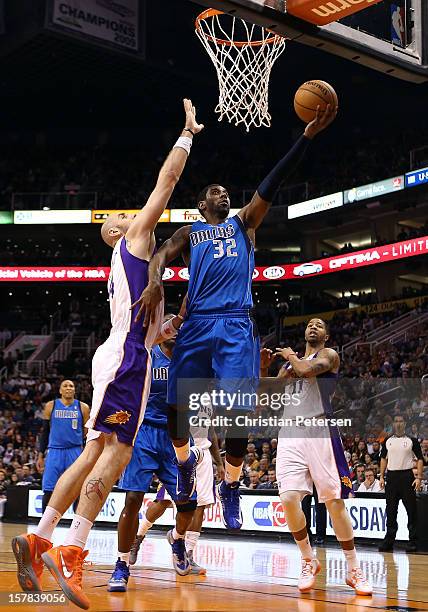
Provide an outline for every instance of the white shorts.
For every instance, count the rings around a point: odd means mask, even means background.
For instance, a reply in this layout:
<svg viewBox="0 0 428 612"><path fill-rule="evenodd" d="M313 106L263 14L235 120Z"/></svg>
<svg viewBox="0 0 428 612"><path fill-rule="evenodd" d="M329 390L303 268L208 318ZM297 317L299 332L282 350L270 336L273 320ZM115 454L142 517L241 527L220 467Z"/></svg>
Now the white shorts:
<svg viewBox="0 0 428 612"><path fill-rule="evenodd" d="M276 466L276 470L279 494L289 491L299 491L312 494L314 483L317 490L318 496L320 502L347 497L352 488L340 438L335 443L335 449L327 428L325 435L321 438L319 427L316 433L308 428L302 428L302 437L297 438L279 435ZM341 452L345 463L340 459Z"/></svg>
<svg viewBox="0 0 428 612"><path fill-rule="evenodd" d="M122 332L111 333L107 340L97 349L92 362L92 383L94 388L90 416L86 425L88 429L87 440L89 441L99 436L103 433L109 434L116 433L119 441L132 445L134 441L143 418L151 383L151 358L142 338L135 334Z"/></svg>
<svg viewBox="0 0 428 612"><path fill-rule="evenodd" d="M196 471L196 480L197 502L197 507L211 505L215 503L215 486L214 473L211 454L209 449L201 449L203 453L203 458L200 464L198 464Z"/></svg>

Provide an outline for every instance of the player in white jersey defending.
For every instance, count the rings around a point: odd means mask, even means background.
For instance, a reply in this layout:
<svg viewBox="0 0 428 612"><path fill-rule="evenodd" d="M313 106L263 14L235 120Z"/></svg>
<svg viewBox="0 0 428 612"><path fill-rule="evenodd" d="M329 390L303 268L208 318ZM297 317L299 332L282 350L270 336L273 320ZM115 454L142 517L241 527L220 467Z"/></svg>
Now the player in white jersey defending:
<svg viewBox="0 0 428 612"><path fill-rule="evenodd" d="M90 530L110 491L131 458L133 441L143 417L151 379L150 349L154 341L160 336L163 307L161 303L153 321L147 329L134 321L130 305L138 298L148 281L148 266L155 249L154 230L184 169L191 148L193 136L204 128L196 122L195 109L190 100L184 100L186 120L185 127L162 167L156 185L143 209L136 215L121 213L109 217L102 227L101 234L105 242L114 249L108 286L110 299L112 329L109 338L98 349L93 359L92 376L94 389L91 413L86 425L88 429L87 444L81 455L59 480L35 533L14 538L12 546L18 563L18 580L24 591L41 591L40 579L44 562L68 598L81 608L88 609L90 602L82 587L82 567L87 553L84 549ZM80 502L63 546L52 548L51 538L55 527L66 510L80 494ZM171 322L167 322L164 332L168 333Z"/></svg>
<svg viewBox="0 0 428 612"><path fill-rule="evenodd" d="M337 538L345 554L348 570L345 582L354 589L358 595L372 595L372 589L363 574L356 555L352 525L343 500L353 491L339 431L336 426L321 423L332 417L331 401L337 382L340 360L336 350L324 347L328 336L328 326L322 319L314 318L308 322L305 333L306 347L305 354L301 360L291 348L278 349L274 356L280 356L287 361L277 376L287 379L292 385L293 409L286 407L284 418L304 417L310 419L310 425L299 425L297 421L290 428L282 427L279 436L276 467L279 492L288 525L302 556L302 570L297 586L302 593L312 589L315 583L315 576L320 572L320 564L314 554L309 541L305 516L301 507L301 501L308 493L312 494L315 483L320 502L325 502ZM312 419L320 418L316 425L312 425Z"/></svg>

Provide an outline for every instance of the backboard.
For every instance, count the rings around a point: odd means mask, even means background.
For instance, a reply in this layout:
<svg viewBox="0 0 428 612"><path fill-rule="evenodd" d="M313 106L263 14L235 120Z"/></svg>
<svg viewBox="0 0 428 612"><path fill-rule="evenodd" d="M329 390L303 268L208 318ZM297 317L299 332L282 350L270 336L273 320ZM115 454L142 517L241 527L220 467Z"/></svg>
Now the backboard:
<svg viewBox="0 0 428 612"><path fill-rule="evenodd" d="M287 12L287 0L195 0L200 4L238 15L249 22L260 24L294 41L321 49L404 80L420 83L428 80L428 0L384 0L359 12L324 26L318 26L293 16ZM320 8L326 13L334 13L334 8L344 0L320 1Z"/></svg>

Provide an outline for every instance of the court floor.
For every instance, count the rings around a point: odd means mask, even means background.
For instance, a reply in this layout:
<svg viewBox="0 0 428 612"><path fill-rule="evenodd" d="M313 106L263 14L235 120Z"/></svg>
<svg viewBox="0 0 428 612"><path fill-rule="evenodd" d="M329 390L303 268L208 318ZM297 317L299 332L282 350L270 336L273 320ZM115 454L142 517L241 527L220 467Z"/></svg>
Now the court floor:
<svg viewBox="0 0 428 612"><path fill-rule="evenodd" d="M296 587L297 577L300 567L298 551L292 542L265 540L261 537L214 537L207 534L202 534L195 556L197 562L207 568L207 576L177 576L172 568L170 547L165 539L165 532L150 531L144 542L137 563L133 569L127 593L107 593L106 587L115 559L117 547L116 531L93 529L88 542L90 564L84 572L84 586L91 600L91 609L98 611L178 611L182 612L203 611L245 612L248 608L259 612L281 610L305 612L330 610L355 612L361 610L428 610L428 555L419 554L408 555L401 551L383 554L370 547L360 548L360 558L364 569L371 578L374 588L373 598L358 597L344 584L345 566L340 549L328 545L317 550L323 568L317 579L316 588L311 594L300 595ZM0 524L0 603L6 604L5 593L20 591L16 579L14 558L10 548L10 540L14 535L27 530L27 525ZM48 607L13 604L13 610L62 610L64 606L52 605ZM43 580L43 587L49 591L56 591L56 584L46 570ZM66 530L60 526L55 533L54 544L61 544ZM79 609L70 604L70 608Z"/></svg>

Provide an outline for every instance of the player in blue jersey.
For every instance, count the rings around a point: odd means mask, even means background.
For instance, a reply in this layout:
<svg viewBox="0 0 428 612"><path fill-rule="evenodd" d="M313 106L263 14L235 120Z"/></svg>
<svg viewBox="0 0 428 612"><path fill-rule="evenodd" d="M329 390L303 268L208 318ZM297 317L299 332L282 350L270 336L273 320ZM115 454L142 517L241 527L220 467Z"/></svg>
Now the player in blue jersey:
<svg viewBox="0 0 428 612"><path fill-rule="evenodd" d="M173 337L152 348L152 383L144 419L137 434L132 457L119 482L120 488L126 491L125 506L120 517L118 527L118 556L115 568L108 584L108 591L121 592L126 591L130 573L129 566L130 553L138 527L138 515L145 495L148 491L154 474L161 480L171 497L175 500L176 473L175 454L167 431L167 418L168 408L166 398L169 365L175 341ZM185 547L185 536L196 508L196 499L177 504L176 527L166 535L172 548L174 568L179 575L186 575L191 569ZM167 315L166 320L172 319L172 315Z"/></svg>
<svg viewBox="0 0 428 612"><path fill-rule="evenodd" d="M222 390L232 394L239 390L246 393L255 391L259 372L259 344L256 330L250 316L252 304L251 284L254 265L254 250L255 232L268 212L277 189L300 161L311 139L334 120L338 109L328 106L324 114L319 112L290 151L274 168L260 184L250 203L239 211L237 215L230 217L230 199L227 189L215 183L204 188L197 198L198 208L205 221L181 228L165 242L149 264L149 284L138 301L140 308L137 318L145 311L144 325L149 324L163 295L162 276L167 264L181 255L189 262L189 282L186 319L178 336L170 369L168 388L168 401L170 405L168 424L178 463L177 495L180 500L188 499L194 489L196 466L200 458L199 450L189 445L189 393L197 390L197 379L218 379ZM226 449L225 479L219 486L218 491L222 506L224 522L228 528L239 529L242 525L238 487L247 441L246 431L233 425L227 432ZM194 380L194 386L177 398L177 382ZM239 402L232 406L239 412L254 408Z"/></svg>
<svg viewBox="0 0 428 612"><path fill-rule="evenodd" d="M82 451L85 433L84 425L89 417L89 406L85 403L75 399L75 384L70 380L64 380L60 386L60 398L47 402L44 408L43 419L43 427L39 442L39 452L37 464L40 469L44 466L42 485L43 494L42 507L44 512L59 478L74 461L78 458ZM46 460L43 459L47 448L48 450Z"/></svg>

